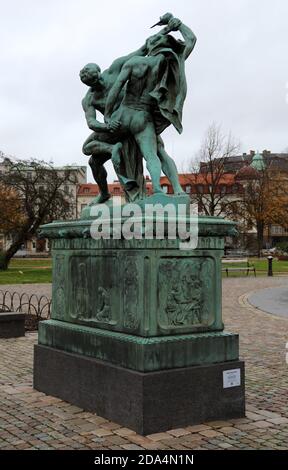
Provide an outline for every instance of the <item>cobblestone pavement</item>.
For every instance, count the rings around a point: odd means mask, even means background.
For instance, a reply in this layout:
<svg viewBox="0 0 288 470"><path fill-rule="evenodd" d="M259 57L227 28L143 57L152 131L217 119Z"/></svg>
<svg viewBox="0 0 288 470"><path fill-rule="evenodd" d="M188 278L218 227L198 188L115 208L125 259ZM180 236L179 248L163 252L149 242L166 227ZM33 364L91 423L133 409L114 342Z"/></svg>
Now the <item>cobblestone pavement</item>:
<svg viewBox="0 0 288 470"><path fill-rule="evenodd" d="M33 346L38 336L34 333L27 334L25 338L0 340L0 449L151 449L284 449L288 449L288 366L285 360L286 352L285 347L288 340L288 320L261 312L250 306L247 300L247 293L259 289L287 284L288 278L233 278L224 280L223 314L227 330L240 333L241 357L246 361L247 405L246 418L226 421L211 422L143 437L130 430L57 399L36 391L32 387L32 368Z"/></svg>

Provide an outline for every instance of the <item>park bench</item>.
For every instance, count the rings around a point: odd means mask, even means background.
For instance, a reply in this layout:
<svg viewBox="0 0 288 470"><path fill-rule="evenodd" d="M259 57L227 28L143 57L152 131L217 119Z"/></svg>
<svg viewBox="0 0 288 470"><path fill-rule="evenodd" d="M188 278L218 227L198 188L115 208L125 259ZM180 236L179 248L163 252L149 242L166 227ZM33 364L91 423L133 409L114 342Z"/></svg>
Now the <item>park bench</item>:
<svg viewBox="0 0 288 470"><path fill-rule="evenodd" d="M228 278L229 272L246 272L246 276L248 276L250 272L253 272L255 277L256 277L256 269L254 265L250 264L249 260L247 258L243 259L222 259L222 271L226 272L226 275ZM228 266L224 267L224 264L228 264L226 263L232 264L241 263L242 265L246 262L246 266Z"/></svg>

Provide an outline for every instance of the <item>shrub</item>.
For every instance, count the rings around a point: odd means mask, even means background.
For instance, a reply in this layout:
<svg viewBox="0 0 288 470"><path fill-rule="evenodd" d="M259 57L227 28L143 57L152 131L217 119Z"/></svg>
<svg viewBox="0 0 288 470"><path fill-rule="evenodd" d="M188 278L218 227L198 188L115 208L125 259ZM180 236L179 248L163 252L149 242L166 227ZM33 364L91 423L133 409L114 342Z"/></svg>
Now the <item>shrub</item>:
<svg viewBox="0 0 288 470"><path fill-rule="evenodd" d="M277 250L279 250L285 253L288 253L288 242L286 241L280 241L282 242L278 242L277 246Z"/></svg>

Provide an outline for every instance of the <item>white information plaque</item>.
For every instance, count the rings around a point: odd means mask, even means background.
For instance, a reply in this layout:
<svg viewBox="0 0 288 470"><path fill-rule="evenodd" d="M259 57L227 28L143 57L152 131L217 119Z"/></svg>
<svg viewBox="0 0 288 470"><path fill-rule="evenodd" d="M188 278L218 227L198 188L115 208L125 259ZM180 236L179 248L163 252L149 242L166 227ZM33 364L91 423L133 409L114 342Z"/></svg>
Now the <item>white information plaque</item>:
<svg viewBox="0 0 288 470"><path fill-rule="evenodd" d="M223 371L223 388L227 388L236 387L241 385L241 373L240 369L231 369L233 370L229 370Z"/></svg>

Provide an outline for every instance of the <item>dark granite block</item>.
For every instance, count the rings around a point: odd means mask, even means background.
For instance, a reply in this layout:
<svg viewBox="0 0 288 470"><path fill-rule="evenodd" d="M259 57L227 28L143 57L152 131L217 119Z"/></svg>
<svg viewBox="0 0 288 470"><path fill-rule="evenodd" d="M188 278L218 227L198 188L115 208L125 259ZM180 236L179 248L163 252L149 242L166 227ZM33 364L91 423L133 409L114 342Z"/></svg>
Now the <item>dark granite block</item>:
<svg viewBox="0 0 288 470"><path fill-rule="evenodd" d="M240 361L231 361L223 363L142 373L113 365L96 359L69 353L41 345L36 345L34 361L34 387L38 390L50 395L56 396L87 410L132 429L143 435L214 420L221 420L244 417L245 413L244 380L244 363ZM241 385L228 388L223 388L223 370L241 369Z"/></svg>
<svg viewBox="0 0 288 470"><path fill-rule="evenodd" d="M20 337L25 335L25 314L21 313L7 312L0 312L0 338L7 338Z"/></svg>

